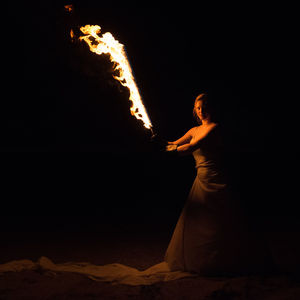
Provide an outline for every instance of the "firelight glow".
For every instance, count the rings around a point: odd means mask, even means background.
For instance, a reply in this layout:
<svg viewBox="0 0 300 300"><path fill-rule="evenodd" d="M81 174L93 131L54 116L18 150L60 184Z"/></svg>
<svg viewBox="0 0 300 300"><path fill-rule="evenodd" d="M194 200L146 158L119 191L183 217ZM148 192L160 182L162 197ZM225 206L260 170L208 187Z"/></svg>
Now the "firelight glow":
<svg viewBox="0 0 300 300"><path fill-rule="evenodd" d="M109 54L111 62L115 63L114 64L114 71L118 71L119 76L112 76L117 80L124 86L128 88L130 92L129 100L131 100L132 104L130 108L131 114L143 122L145 128L152 130L152 124L144 106L142 100L139 90L135 82L131 67L127 58L123 45L116 40L111 33L107 32L101 36L97 35L101 32L101 27L97 25L87 25L80 28L84 36L79 37L80 40L84 40L89 46L90 50L91 51L99 55L104 54Z"/></svg>

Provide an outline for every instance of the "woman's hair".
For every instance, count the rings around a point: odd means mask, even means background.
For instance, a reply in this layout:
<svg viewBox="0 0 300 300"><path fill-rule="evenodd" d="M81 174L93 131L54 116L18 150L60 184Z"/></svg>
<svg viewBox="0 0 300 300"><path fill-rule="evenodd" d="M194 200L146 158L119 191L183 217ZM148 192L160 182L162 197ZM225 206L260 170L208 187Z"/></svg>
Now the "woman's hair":
<svg viewBox="0 0 300 300"><path fill-rule="evenodd" d="M198 124L201 125L202 123L198 116L197 115L195 107L198 101L203 101L203 108L205 112L209 114L212 119L213 117L213 109L209 100L208 99L208 94L206 93L200 93L196 98L194 104L193 112L193 116L194 116Z"/></svg>

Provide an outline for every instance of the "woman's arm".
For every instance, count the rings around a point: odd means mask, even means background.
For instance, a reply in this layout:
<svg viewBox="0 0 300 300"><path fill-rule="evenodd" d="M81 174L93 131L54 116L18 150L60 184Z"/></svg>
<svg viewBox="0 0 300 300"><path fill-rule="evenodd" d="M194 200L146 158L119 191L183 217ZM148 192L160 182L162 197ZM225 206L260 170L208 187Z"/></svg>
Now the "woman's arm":
<svg viewBox="0 0 300 300"><path fill-rule="evenodd" d="M175 145L179 146L184 145L190 143L190 142L193 137L193 133L195 129L196 128L193 128L191 129L182 137L177 140L172 142L168 142L169 145Z"/></svg>
<svg viewBox="0 0 300 300"><path fill-rule="evenodd" d="M213 124L215 125L211 127L197 135L196 139L191 142L181 145L178 147L177 148L177 152L182 155L187 155L193 153L199 146L202 140L211 132L212 132L217 125L218 124Z"/></svg>

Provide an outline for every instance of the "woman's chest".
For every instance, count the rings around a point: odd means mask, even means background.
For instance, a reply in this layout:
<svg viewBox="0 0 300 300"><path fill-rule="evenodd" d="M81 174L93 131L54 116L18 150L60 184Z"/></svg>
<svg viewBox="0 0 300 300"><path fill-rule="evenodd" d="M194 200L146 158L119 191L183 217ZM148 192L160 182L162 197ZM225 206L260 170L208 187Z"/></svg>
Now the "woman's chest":
<svg viewBox="0 0 300 300"><path fill-rule="evenodd" d="M201 126L197 128L195 128L195 129L192 136L191 142L196 142L202 139L208 134L209 130L210 129Z"/></svg>

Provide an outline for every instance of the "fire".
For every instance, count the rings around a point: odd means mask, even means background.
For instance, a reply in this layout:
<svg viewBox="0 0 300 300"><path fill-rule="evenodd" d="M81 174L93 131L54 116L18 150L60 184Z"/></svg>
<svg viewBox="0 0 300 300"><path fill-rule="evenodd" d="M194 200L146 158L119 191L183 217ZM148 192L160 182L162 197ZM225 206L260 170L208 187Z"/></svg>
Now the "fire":
<svg viewBox="0 0 300 300"><path fill-rule="evenodd" d="M72 4L68 5L64 5L65 10L68 12L72 12L74 8Z"/></svg>
<svg viewBox="0 0 300 300"><path fill-rule="evenodd" d="M71 28L70 35L70 36L73 42L75 36L73 30Z"/></svg>
<svg viewBox="0 0 300 300"><path fill-rule="evenodd" d="M115 39L112 34L108 32L103 34L102 36L97 35L101 32L101 27L97 25L87 25L79 29L85 34L79 38L84 41L88 44L91 51L99 55L104 54L109 54L111 60L114 64L114 70L118 72L119 76L112 76L117 80L124 86L128 88L130 92L129 100L131 100L132 104L130 108L131 114L135 116L138 119L143 121L144 127L151 130L153 126L152 125L142 101L141 94L140 96L139 90L135 82L131 67L127 58L125 51L124 46Z"/></svg>

